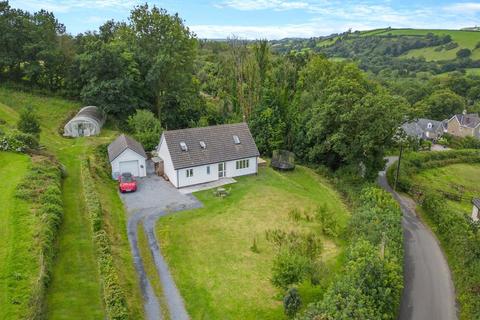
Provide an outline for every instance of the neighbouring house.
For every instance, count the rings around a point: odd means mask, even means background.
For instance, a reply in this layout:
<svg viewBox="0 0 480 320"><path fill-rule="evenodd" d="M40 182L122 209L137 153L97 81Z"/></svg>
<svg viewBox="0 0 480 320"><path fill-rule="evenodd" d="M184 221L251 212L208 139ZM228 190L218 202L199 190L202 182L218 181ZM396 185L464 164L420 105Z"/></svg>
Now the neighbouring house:
<svg viewBox="0 0 480 320"><path fill-rule="evenodd" d="M164 174L174 186L178 188L214 181L227 177L232 177L255 174L257 173L259 152L247 124L242 123L212 126L168 131L163 132L157 150L158 155L163 161Z"/></svg>
<svg viewBox="0 0 480 320"><path fill-rule="evenodd" d="M444 131L444 122L428 119L420 118L415 121L408 122L402 125L402 128L408 136L424 140L437 140L443 135Z"/></svg>
<svg viewBox="0 0 480 320"><path fill-rule="evenodd" d="M464 113L455 115L445 122L447 122L446 130L449 134L460 137L472 136L475 137L480 138L480 118L478 114L467 114L465 111Z"/></svg>
<svg viewBox="0 0 480 320"><path fill-rule="evenodd" d="M479 216L480 206L480 198L476 198L472 200L473 207L472 212L472 217L471 215L472 220L476 222L480 220L480 214Z"/></svg>
<svg viewBox="0 0 480 320"><path fill-rule="evenodd" d="M136 177L146 177L146 162L147 156L142 145L131 137L122 134L113 141L108 147L108 155L112 170L112 178L117 179L122 173L130 173Z"/></svg>
<svg viewBox="0 0 480 320"><path fill-rule="evenodd" d="M64 136L75 137L88 136L97 135L99 134L104 123L106 118L104 114L98 107L94 106L86 106L79 111L64 127Z"/></svg>

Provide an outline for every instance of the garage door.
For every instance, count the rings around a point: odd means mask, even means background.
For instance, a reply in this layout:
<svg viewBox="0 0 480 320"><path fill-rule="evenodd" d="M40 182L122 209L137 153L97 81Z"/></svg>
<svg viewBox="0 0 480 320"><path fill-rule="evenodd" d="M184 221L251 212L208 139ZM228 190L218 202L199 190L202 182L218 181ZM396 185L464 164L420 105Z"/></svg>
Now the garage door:
<svg viewBox="0 0 480 320"><path fill-rule="evenodd" d="M128 172L132 174L134 176L139 176L139 165L138 160L135 160L131 161L124 161L120 162L120 174Z"/></svg>

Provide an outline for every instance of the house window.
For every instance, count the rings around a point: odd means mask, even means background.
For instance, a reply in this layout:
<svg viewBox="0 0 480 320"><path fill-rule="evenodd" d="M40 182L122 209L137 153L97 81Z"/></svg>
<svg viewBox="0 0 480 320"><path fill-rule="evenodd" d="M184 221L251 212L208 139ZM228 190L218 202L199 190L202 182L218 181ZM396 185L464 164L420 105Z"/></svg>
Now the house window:
<svg viewBox="0 0 480 320"><path fill-rule="evenodd" d="M237 170L240 169L248 168L249 166L249 159L243 159L245 160L240 160L236 161L236 168Z"/></svg>
<svg viewBox="0 0 480 320"><path fill-rule="evenodd" d="M233 139L235 144L240 144L240 140L238 136L237 135L233 135Z"/></svg>
<svg viewBox="0 0 480 320"><path fill-rule="evenodd" d="M193 177L193 169L187 169L186 172L186 176L187 178L192 177Z"/></svg>
<svg viewBox="0 0 480 320"><path fill-rule="evenodd" d="M210 175L210 166L207 166L206 169L207 171L207 175Z"/></svg>

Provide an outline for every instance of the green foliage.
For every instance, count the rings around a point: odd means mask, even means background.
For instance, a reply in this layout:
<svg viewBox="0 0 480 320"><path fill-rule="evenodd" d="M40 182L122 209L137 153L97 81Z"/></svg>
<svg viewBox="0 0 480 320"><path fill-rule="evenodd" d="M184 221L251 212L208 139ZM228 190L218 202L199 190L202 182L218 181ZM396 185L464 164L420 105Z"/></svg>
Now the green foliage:
<svg viewBox="0 0 480 320"><path fill-rule="evenodd" d="M21 132L32 135L38 138L40 134L41 130L39 121L34 109L30 106L23 108L20 114L20 118L17 124L17 127Z"/></svg>
<svg viewBox="0 0 480 320"><path fill-rule="evenodd" d="M279 288L286 290L290 285L297 284L304 280L308 273L311 263L311 261L306 257L300 254L294 252L290 250L283 249L275 258L273 263L272 272L272 276L271 280L274 285Z"/></svg>
<svg viewBox="0 0 480 320"><path fill-rule="evenodd" d="M21 152L21 153L26 152L30 149L37 149L39 145L37 138L35 136L15 130L11 130L4 135L0 136L0 151L4 151Z"/></svg>
<svg viewBox="0 0 480 320"><path fill-rule="evenodd" d="M353 64L333 63L323 58L318 57L312 59L302 71L300 77L300 83L293 113L297 115L295 122L295 135L296 141L293 146L295 154L305 161L325 164L334 169L342 165L356 165L360 173L364 167L368 177L374 177L383 166L384 148L388 146L397 128L402 120L402 115L407 106L406 100L389 95L367 79L363 73Z"/></svg>
<svg viewBox="0 0 480 320"><path fill-rule="evenodd" d="M329 210L327 206L323 205L318 207L315 213L315 217L317 221L321 223L322 232L326 235L332 237L337 237L340 233L338 221L334 213Z"/></svg>
<svg viewBox="0 0 480 320"><path fill-rule="evenodd" d="M467 57L471 56L471 50L467 48L463 48L463 49L458 50L456 54L457 57L460 58L469 58Z"/></svg>
<svg viewBox="0 0 480 320"><path fill-rule="evenodd" d="M390 194L377 188L368 187L363 190L358 198L359 204L349 226L349 235L351 235L351 244L348 251L346 267L341 272L320 301L310 305L307 310L299 319L395 319L398 310L403 283L402 273L403 255L403 235L401 225L402 214L399 207Z"/></svg>
<svg viewBox="0 0 480 320"><path fill-rule="evenodd" d="M301 298L296 288L292 288L287 291L287 293L283 300L284 307L285 313L288 317L294 317L295 315L299 310L301 306Z"/></svg>
<svg viewBox="0 0 480 320"><path fill-rule="evenodd" d="M417 109L424 115L429 118L441 121L442 120L451 118L455 114L461 113L465 110L466 106L464 98L455 93L449 89L440 89L442 90L435 91L429 96L421 101L417 106Z"/></svg>
<svg viewBox="0 0 480 320"><path fill-rule="evenodd" d="M448 151L422 153L411 153L404 156L402 160L397 188L402 191L409 192L414 191L412 177L422 171L428 169L446 166L447 165L459 163L480 163L480 150L450 150ZM396 168L396 165L392 165L387 172L387 177L391 185L393 185Z"/></svg>
<svg viewBox="0 0 480 320"><path fill-rule="evenodd" d="M103 296L109 319L122 320L130 319L129 312L124 293L119 283L118 275L114 265L109 239L103 225L103 214L102 209L93 180L88 162L85 159L82 163L81 175L84 191L85 201L90 220L93 233L93 240L95 244L98 266L100 275L103 281Z"/></svg>
<svg viewBox="0 0 480 320"><path fill-rule="evenodd" d="M130 130L132 131L134 136L143 146L147 150L152 150L156 147L159 142L160 136L162 131L160 122L153 113L147 110L136 110L135 114L129 117L127 122Z"/></svg>
<svg viewBox="0 0 480 320"><path fill-rule="evenodd" d="M17 189L16 196L28 202L33 213L38 216L39 222L35 247L37 248L38 260L40 264L39 273L32 284L28 295L29 299L29 308L27 312L27 319L36 319L43 316L46 290L49 284L55 251L55 242L63 214L63 206L62 195L60 190L61 178L61 172L58 164L46 158L36 158L29 172L25 177ZM11 285L15 288L15 282Z"/></svg>

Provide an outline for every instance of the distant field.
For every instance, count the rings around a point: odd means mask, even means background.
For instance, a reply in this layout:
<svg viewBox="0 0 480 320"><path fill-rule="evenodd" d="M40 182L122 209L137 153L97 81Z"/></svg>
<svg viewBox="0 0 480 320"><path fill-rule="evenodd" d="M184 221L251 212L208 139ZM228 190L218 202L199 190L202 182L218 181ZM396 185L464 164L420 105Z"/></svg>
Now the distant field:
<svg viewBox="0 0 480 320"><path fill-rule="evenodd" d="M281 293L270 282L273 259L276 253L273 245L266 240L265 231L270 229L295 230L310 230L321 234L317 220L308 222L304 220L294 221L287 214L294 208L311 212L319 205L326 205L331 213L337 216L341 224L345 224L349 216L337 193L319 176L309 169L298 166L294 172L280 173L268 168L260 169L258 176L240 177L237 183L231 185L231 195L223 199L214 196L210 190L195 194L204 204L205 208L177 213L160 219L157 226L157 235L176 282L185 300L188 311L193 319L284 319ZM323 237L324 241L323 260L329 264L332 270L337 270L343 246L340 241ZM299 289L304 305L320 297L323 293L322 286L315 287L306 281ZM252 252L250 248L256 237L259 253ZM321 280L328 283L332 276Z"/></svg>
<svg viewBox="0 0 480 320"><path fill-rule="evenodd" d="M472 59L480 59L480 49L474 50L476 44L480 42L480 32L476 31L448 30L410 29L393 29L391 30L384 30L380 32L375 35L385 35L390 33L393 35L424 35L431 33L438 35L449 35L452 37L453 41L458 43L459 47L448 51L435 51L435 47L411 50L402 57L408 58L415 57L423 57L429 61L448 60L456 58L456 52L462 48L468 48L472 50ZM372 35L367 33L364 35Z"/></svg>

